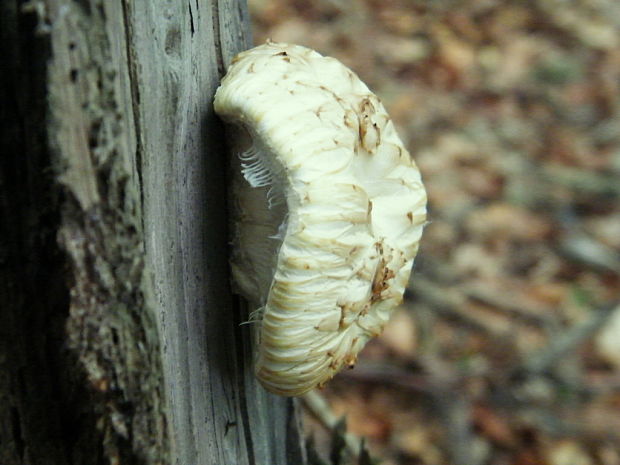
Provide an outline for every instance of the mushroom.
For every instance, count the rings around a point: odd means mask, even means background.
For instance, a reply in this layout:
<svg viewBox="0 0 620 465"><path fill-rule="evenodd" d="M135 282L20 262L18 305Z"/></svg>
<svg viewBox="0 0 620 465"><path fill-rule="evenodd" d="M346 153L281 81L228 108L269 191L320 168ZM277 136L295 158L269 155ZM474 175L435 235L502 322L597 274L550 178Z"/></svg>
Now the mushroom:
<svg viewBox="0 0 620 465"><path fill-rule="evenodd" d="M257 347L254 373L267 390L284 396L296 396L323 385L345 366L353 367L358 354L368 340L381 333L393 310L402 302L426 218L426 194L417 168L399 137L381 102L353 72L337 60L298 45L269 42L235 56L216 93L214 107L222 119L235 126L235 139L249 141L239 157L239 171L246 180L235 188L236 218L233 231L232 273L239 292L257 307L251 319L257 322Z"/></svg>

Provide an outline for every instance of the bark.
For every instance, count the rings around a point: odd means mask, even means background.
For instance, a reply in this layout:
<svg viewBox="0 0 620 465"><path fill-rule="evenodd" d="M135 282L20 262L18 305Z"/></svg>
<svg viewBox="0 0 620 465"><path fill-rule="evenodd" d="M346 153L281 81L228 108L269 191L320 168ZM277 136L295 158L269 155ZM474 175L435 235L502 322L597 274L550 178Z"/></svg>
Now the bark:
<svg viewBox="0 0 620 465"><path fill-rule="evenodd" d="M243 304L231 294L228 274L226 176L227 158L221 125L212 112L212 97L227 64L236 52L250 45L247 8L239 1L156 1L36 0L26 3L4 1L0 7L1 34L7 52L2 54L2 126L0 256L0 464L26 464L305 464L295 402L268 394L258 386L251 372L251 346Z"/></svg>

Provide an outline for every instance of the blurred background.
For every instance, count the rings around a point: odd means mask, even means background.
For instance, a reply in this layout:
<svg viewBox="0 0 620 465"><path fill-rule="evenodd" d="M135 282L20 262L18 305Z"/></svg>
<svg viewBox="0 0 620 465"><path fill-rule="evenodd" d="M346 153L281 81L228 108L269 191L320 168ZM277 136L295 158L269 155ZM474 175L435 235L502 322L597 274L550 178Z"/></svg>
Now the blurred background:
<svg viewBox="0 0 620 465"><path fill-rule="evenodd" d="M368 345L355 369L339 374L321 393L337 416L346 415L349 432L366 438L372 455L385 465L620 465L620 149L620 4L618 0L428 1L384 0L249 0L256 45L270 39L305 45L345 62L382 99L422 173L429 196L429 218L404 307L397 311L382 336ZM308 413L306 424L319 450L327 448L330 436L319 417Z"/></svg>

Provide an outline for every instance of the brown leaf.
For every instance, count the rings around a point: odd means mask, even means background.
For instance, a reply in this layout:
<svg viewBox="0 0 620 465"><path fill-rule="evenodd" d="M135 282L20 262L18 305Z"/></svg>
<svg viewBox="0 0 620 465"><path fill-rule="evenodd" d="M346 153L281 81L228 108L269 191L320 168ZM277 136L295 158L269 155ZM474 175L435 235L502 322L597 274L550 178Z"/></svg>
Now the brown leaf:
<svg viewBox="0 0 620 465"><path fill-rule="evenodd" d="M480 433L491 441L499 445L506 447L514 447L516 443L516 438L505 415L501 415L495 412L486 406L482 405L476 405L473 410L473 418L475 426L479 429Z"/></svg>

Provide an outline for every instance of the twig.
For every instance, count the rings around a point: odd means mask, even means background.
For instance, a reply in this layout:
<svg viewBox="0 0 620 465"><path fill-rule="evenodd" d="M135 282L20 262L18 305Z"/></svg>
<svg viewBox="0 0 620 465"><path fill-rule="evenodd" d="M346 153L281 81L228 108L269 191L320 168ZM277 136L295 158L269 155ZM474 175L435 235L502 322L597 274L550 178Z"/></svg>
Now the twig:
<svg viewBox="0 0 620 465"><path fill-rule="evenodd" d="M584 233L571 231L560 241L559 248L560 252L568 259L572 261L589 267L598 270L616 273L620 273L620 260L617 253L614 249L599 242Z"/></svg>
<svg viewBox="0 0 620 465"><path fill-rule="evenodd" d="M446 392L444 396L435 395L435 400L441 413L442 420L447 430L447 445L451 458L451 463L458 465L476 465L481 464L484 458L477 454L472 446L474 445L474 435L472 431L471 408L467 397L462 393L453 392Z"/></svg>
<svg viewBox="0 0 620 465"><path fill-rule="evenodd" d="M620 196L620 187L615 176L599 174L581 169L555 165L547 165L544 169L544 175L550 182L565 186L572 190L597 195L616 197Z"/></svg>
<svg viewBox="0 0 620 465"><path fill-rule="evenodd" d="M305 407L314 416L328 429L332 432L337 427L341 419L334 414L324 397L314 390L303 395L302 400ZM343 435L347 450L354 458L358 458L361 450L362 440L351 433L345 432Z"/></svg>
<svg viewBox="0 0 620 465"><path fill-rule="evenodd" d="M467 296L472 299L491 306L495 309L503 312L525 323L539 327L544 327L549 325L551 319L544 315L543 309L534 307L523 303L522 300L516 300L508 294L482 288L482 286L466 286L464 291Z"/></svg>
<svg viewBox="0 0 620 465"><path fill-rule="evenodd" d="M454 317L464 324L476 330L484 332L498 338L506 336L506 332L487 320L465 310L467 303L467 297L459 292L449 288L440 288L436 286L430 281L418 275L409 288L411 291L414 299L419 299L428 305L435 311L450 317Z"/></svg>
<svg viewBox="0 0 620 465"><path fill-rule="evenodd" d="M438 416L448 432L448 440L445 447L450 451L451 463L458 465L476 465L482 462L482 458L478 456L472 446L474 437L471 426L471 415L469 401L460 388L464 377L460 376L450 369L448 365L437 359L425 359L421 358L417 360L423 364L426 375L416 375L399 368L390 366L364 363L360 362L354 370L341 373L339 377L373 382L397 387L406 390L423 394L429 398L439 412Z"/></svg>
<svg viewBox="0 0 620 465"><path fill-rule="evenodd" d="M527 355L527 360L521 365L520 369L528 373L539 374L546 371L561 358L578 347L583 342L605 324L619 303L612 303L604 306L596 312L591 318L572 327L566 333L551 338L551 342L544 348L536 354Z"/></svg>

